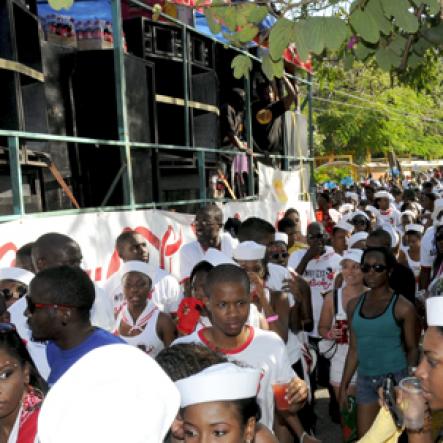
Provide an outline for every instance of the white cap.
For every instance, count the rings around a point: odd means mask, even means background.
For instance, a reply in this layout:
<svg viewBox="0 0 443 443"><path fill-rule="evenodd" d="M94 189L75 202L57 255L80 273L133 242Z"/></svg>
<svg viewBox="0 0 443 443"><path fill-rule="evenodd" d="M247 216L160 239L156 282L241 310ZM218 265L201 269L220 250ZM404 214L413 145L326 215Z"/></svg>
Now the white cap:
<svg viewBox="0 0 443 443"><path fill-rule="evenodd" d="M233 258L236 260L260 260L264 259L266 251L266 247L253 241L245 241L238 244L238 245L233 252Z"/></svg>
<svg viewBox="0 0 443 443"><path fill-rule="evenodd" d="M407 224L405 228L405 232L412 231L418 232L422 234L423 234L424 230L424 226L419 224Z"/></svg>
<svg viewBox="0 0 443 443"><path fill-rule="evenodd" d="M256 396L259 388L260 376L260 371L256 369L237 366L233 363L222 363L211 366L200 372L192 376L176 381L175 384L179 391L181 396L181 407L184 408L190 405L216 401L227 401L251 398Z"/></svg>
<svg viewBox="0 0 443 443"><path fill-rule="evenodd" d="M206 252L204 258L204 260L208 262L215 267L216 266L223 264L231 264L238 265L234 261L225 254L222 252L214 248L209 248Z"/></svg>
<svg viewBox="0 0 443 443"><path fill-rule="evenodd" d="M124 262L119 272L120 272L121 280L128 272L138 272L143 274L149 277L153 284L155 276L156 271L155 267L147 263L141 261L133 260L130 261Z"/></svg>
<svg viewBox="0 0 443 443"><path fill-rule="evenodd" d="M386 198L390 200L392 199L392 196L389 192L385 190L383 190L376 192L374 195L374 200L381 198Z"/></svg>
<svg viewBox="0 0 443 443"><path fill-rule="evenodd" d="M361 263L361 259L363 252L361 249L349 249L345 251L344 250L343 256L340 262L340 265L342 265L343 261L347 260L351 260L359 264Z"/></svg>
<svg viewBox="0 0 443 443"><path fill-rule="evenodd" d="M362 240L366 240L369 234L368 233L364 231L354 233L348 240L347 238L347 244L350 249L358 242Z"/></svg>
<svg viewBox="0 0 443 443"><path fill-rule="evenodd" d="M359 201L359 199L358 194L354 192L349 192L349 191L345 193L345 197L348 198L349 198L357 202Z"/></svg>
<svg viewBox="0 0 443 443"><path fill-rule="evenodd" d="M381 226L381 230L382 229L390 234L391 238L391 247L394 248L397 246L400 240L400 237L397 231L392 225L388 224L384 224Z"/></svg>
<svg viewBox="0 0 443 443"><path fill-rule="evenodd" d="M357 216L361 216L368 220L368 221L370 220L368 215L364 212L360 210L356 211L354 211L351 215L350 219L352 220L353 218Z"/></svg>
<svg viewBox="0 0 443 443"><path fill-rule="evenodd" d="M114 443L128 442L135 443L157 443L163 440L178 412L180 401L179 392L170 379L153 359L137 348L126 344L113 344L94 349L78 360L53 386L46 397L39 415L38 424L38 435L40 443L95 443L99 442Z"/></svg>
<svg viewBox="0 0 443 443"><path fill-rule="evenodd" d="M435 296L433 297L429 297L426 301L426 317L428 326L443 326L443 297L439 296Z"/></svg>
<svg viewBox="0 0 443 443"><path fill-rule="evenodd" d="M345 203L339 207L339 211L340 213L344 213L348 211L353 211L355 206L349 203Z"/></svg>
<svg viewBox="0 0 443 443"><path fill-rule="evenodd" d="M21 268L15 267L9 267L5 268L0 268L0 280L12 280L17 281L24 284L24 285L29 286L30 282L35 276L35 274L27 270Z"/></svg>
<svg viewBox="0 0 443 443"><path fill-rule="evenodd" d="M415 213L411 210L406 210L402 212L401 212L400 216L403 217L404 215L408 215L414 218L416 218L417 214Z"/></svg>
<svg viewBox="0 0 443 443"><path fill-rule="evenodd" d="M443 211L443 198L439 198L434 201L434 209L432 214L432 218L434 222L437 221L437 217L439 213Z"/></svg>
<svg viewBox="0 0 443 443"><path fill-rule="evenodd" d="M278 241L285 243L287 246L288 242L288 236L286 233L280 232L276 232L275 235L275 242L280 242Z"/></svg>
<svg viewBox="0 0 443 443"><path fill-rule="evenodd" d="M334 229L341 229L349 233L352 233L354 230L355 229L353 225L342 219L334 226Z"/></svg>

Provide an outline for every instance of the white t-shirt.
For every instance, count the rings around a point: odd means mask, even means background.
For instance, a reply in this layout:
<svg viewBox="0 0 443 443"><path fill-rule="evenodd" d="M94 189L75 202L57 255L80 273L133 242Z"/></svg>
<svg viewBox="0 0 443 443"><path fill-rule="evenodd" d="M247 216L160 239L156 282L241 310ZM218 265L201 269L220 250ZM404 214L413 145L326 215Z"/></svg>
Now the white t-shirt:
<svg viewBox="0 0 443 443"><path fill-rule="evenodd" d="M310 260L302 276L307 282L311 289L311 294L314 325L314 329L309 335L315 337L319 337L318 330L318 324L323 303L323 293L330 292L333 288L335 275L340 271L340 262L342 258L340 255L334 252L333 248L327 246L324 254L317 259ZM306 250L299 250L291 254L288 265L292 268L296 269L306 252Z"/></svg>
<svg viewBox="0 0 443 443"><path fill-rule="evenodd" d="M189 277L195 265L204 260L206 251L201 246L199 242L196 240L182 246L179 252L180 262L180 280L181 282ZM221 250L228 258L232 258L233 252L239 242L227 233L220 233Z"/></svg>
<svg viewBox="0 0 443 443"><path fill-rule="evenodd" d="M434 242L435 238L435 227L431 225L426 231L423 236L421 241L420 254L420 263L422 267L432 267L436 257L436 250Z"/></svg>
<svg viewBox="0 0 443 443"><path fill-rule="evenodd" d="M176 278L161 268L156 268L152 284L151 300L161 311L169 314L177 312L182 296L180 286ZM121 276L120 272L115 272L105 284L104 288L113 305L114 314L118 313L124 301L124 296L121 281L122 276Z"/></svg>
<svg viewBox="0 0 443 443"><path fill-rule="evenodd" d="M262 374L259 391L257 397L258 402L261 408L262 416L260 422L267 426L269 429L273 429L274 411L274 397L272 388L272 384L277 381L288 380L296 376L290 365L285 345L279 336L273 332L249 327L250 334L247 342L237 349L232 349L228 351L217 350L224 353L229 360L241 362L260 370ZM203 344L210 347L203 335L204 329L187 336L174 340L173 345L180 343L194 343Z"/></svg>
<svg viewBox="0 0 443 443"><path fill-rule="evenodd" d="M401 214L398 210L391 206L388 210L384 211L378 210L377 215L377 224L378 226L382 226L386 224L389 224L395 227L401 224Z"/></svg>

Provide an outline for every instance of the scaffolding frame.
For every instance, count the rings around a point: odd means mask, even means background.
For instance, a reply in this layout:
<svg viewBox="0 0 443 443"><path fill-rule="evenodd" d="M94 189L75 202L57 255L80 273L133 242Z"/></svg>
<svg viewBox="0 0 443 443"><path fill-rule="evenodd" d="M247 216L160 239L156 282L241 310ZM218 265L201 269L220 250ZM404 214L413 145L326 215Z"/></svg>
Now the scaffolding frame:
<svg viewBox="0 0 443 443"><path fill-rule="evenodd" d="M185 138L185 145L172 145L134 142L130 140L128 125L122 24L121 5L120 0L112 0L112 16L114 49L115 91L116 96L119 140L96 139L83 137L66 136L0 129L0 137L7 137L13 210L12 214L0 215L0 222L16 220L26 216L41 217L115 211L163 208L195 204L203 205L211 202L215 203L233 201L230 199L212 199L207 197L206 186L205 153L209 152L222 153L235 156L238 152L216 148L200 147L191 146L189 129L190 109L189 92L187 86L189 78L187 43L183 45L184 120ZM23 141L31 141L62 142L117 147L121 149L122 167L108 190L107 196L113 192L119 180L123 179L123 192L124 204L117 206L107 206L105 197L103 206L86 208L25 213L22 173L20 162L20 146ZM131 148L141 149L178 150L197 153L199 188L199 199L180 200L165 202L149 202L137 204L134 197L134 188L131 155ZM308 163L310 170L310 199L314 202L316 189L313 176L314 166L314 151L312 93L313 83L312 74L308 72L306 79L296 76L288 76L307 86L307 96L301 106L302 111L308 105L308 141L309 157L281 155L268 155L269 158L282 159L285 164L292 162L301 165ZM248 145L252 147L252 124L251 115L250 76L244 78L244 88L246 92L246 132ZM256 201L258 197L254 192L253 158L265 158L263 154L254 153L253 156L248 155L249 175L249 185L252 195L245 198L239 198L236 202ZM195 28L161 12L164 18L182 28L183 42L187 42L189 31L196 32L219 43L215 38L202 34ZM233 46L228 47L260 63L260 59L246 51ZM129 1L142 9L152 11L152 8L136 0Z"/></svg>

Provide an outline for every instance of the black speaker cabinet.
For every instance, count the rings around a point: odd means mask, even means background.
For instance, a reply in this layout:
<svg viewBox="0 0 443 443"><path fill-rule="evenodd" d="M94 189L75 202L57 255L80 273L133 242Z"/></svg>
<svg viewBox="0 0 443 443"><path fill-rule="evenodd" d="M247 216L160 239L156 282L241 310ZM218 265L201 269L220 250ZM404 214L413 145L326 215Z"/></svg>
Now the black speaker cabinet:
<svg viewBox="0 0 443 443"><path fill-rule="evenodd" d="M72 64L72 113L74 117L73 133L79 136L106 139L118 139L118 129L113 50L108 50L77 52ZM125 54L124 59L126 78L126 97L130 140L134 142L154 142L156 126L153 93L154 66L140 58ZM72 164L77 166L76 175L85 206L100 206L122 165L122 154L119 148L108 146L95 146L78 144L72 153ZM142 149L132 151L133 175L136 203L144 203L152 201L152 177L151 150ZM106 205L120 205L124 203L122 180L119 180L118 184Z"/></svg>

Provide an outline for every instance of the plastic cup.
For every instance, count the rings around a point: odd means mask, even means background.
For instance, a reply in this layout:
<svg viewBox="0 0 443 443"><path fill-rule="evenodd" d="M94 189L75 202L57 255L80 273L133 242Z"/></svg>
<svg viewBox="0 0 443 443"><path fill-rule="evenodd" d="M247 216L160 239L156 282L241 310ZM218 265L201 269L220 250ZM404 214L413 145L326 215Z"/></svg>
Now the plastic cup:
<svg viewBox="0 0 443 443"><path fill-rule="evenodd" d="M323 212L321 210L317 210L316 212L315 210L315 217L317 222L322 222L323 220Z"/></svg>
<svg viewBox="0 0 443 443"><path fill-rule="evenodd" d="M425 405L425 400L422 392L420 380L416 377L408 377L401 380L399 384L402 394L401 408L404 415L404 424L407 430L417 431L422 429L424 425Z"/></svg>
<svg viewBox="0 0 443 443"><path fill-rule="evenodd" d="M289 408L289 404L287 399L286 398L286 392L289 385L289 381L278 381L272 384L272 386L276 407L279 410L288 410Z"/></svg>

